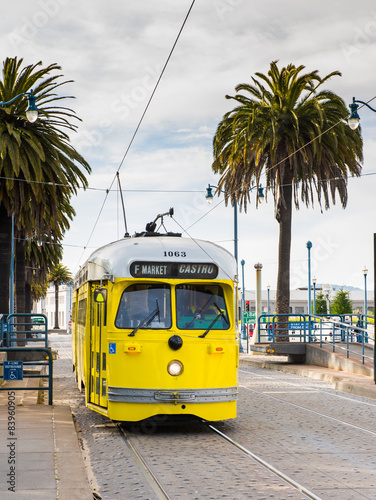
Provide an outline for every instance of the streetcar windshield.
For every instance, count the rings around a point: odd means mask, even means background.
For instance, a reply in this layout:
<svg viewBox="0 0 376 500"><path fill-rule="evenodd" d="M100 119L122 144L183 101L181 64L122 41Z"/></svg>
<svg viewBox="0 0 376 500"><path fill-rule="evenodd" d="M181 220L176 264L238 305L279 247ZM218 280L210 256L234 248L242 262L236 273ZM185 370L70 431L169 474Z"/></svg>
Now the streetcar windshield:
<svg viewBox="0 0 376 500"><path fill-rule="evenodd" d="M139 326L140 329L164 329L171 328L171 295L169 286L161 284L133 284L124 290L120 302L115 321L115 326L120 329L135 328ZM152 314L151 321L144 321ZM153 314L156 310L156 314Z"/></svg>
<svg viewBox="0 0 376 500"><path fill-rule="evenodd" d="M204 285L184 284L176 286L176 297L177 325L179 329L186 329L193 330L210 328L214 330L229 328L228 314L222 288L217 285Z"/></svg>

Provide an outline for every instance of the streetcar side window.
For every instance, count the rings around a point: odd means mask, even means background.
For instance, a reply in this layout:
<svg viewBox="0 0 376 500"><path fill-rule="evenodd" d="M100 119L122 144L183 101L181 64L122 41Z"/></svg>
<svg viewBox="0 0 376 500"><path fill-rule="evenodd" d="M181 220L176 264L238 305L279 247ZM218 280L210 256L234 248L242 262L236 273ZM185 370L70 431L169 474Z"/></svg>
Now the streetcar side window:
<svg viewBox="0 0 376 500"><path fill-rule="evenodd" d="M87 303L87 298L80 300L78 304L78 321L77 321L79 325L85 326L86 319Z"/></svg>
<svg viewBox="0 0 376 500"><path fill-rule="evenodd" d="M115 321L115 326L120 329L134 328L145 322L140 329L164 329L171 328L171 293L169 285L159 284L133 284L124 290L119 305Z"/></svg>
<svg viewBox="0 0 376 500"><path fill-rule="evenodd" d="M219 285L205 285L183 284L176 286L176 295L177 327L180 329L208 329L211 325L211 329L229 329L228 315L223 290Z"/></svg>

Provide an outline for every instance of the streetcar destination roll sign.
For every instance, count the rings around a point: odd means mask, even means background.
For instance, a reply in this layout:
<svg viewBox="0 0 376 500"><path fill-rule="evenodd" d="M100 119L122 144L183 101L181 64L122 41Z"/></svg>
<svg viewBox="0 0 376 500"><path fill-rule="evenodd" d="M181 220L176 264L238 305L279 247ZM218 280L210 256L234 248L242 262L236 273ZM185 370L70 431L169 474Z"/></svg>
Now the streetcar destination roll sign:
<svg viewBox="0 0 376 500"><path fill-rule="evenodd" d="M211 263L193 263L149 262L135 261L130 266L130 272L133 277L138 278L156 278L179 279L215 279L218 274L218 265Z"/></svg>

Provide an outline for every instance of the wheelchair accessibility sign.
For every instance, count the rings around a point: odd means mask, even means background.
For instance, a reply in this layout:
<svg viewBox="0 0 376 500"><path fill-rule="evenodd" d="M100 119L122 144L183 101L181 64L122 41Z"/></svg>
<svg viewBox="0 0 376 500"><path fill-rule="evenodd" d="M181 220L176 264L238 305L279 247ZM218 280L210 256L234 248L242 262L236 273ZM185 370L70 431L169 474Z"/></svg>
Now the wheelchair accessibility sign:
<svg viewBox="0 0 376 500"><path fill-rule="evenodd" d="M3 367L4 369L4 380L10 381L23 380L23 362L21 361L4 361Z"/></svg>
<svg viewBox="0 0 376 500"><path fill-rule="evenodd" d="M116 354L116 343L109 343L109 354Z"/></svg>

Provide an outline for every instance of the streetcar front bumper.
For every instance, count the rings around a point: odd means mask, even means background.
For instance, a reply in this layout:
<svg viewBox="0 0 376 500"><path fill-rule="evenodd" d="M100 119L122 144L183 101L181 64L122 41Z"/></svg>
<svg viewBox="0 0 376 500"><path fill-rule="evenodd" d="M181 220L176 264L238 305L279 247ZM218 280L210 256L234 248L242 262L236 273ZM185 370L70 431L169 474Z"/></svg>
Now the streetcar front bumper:
<svg viewBox="0 0 376 500"><path fill-rule="evenodd" d="M108 401L128 403L154 403L159 402L176 404L181 403L214 403L236 401L238 392L236 387L222 388L199 389L189 390L191 389L168 390L155 389L125 388L114 387L108 386Z"/></svg>

